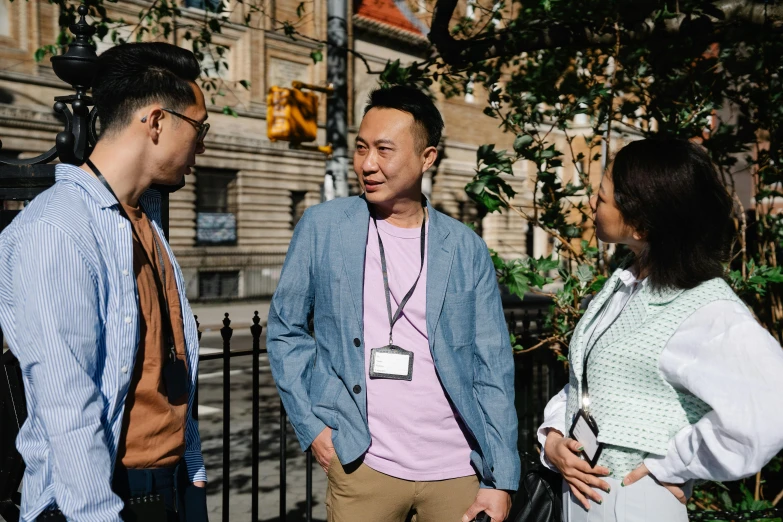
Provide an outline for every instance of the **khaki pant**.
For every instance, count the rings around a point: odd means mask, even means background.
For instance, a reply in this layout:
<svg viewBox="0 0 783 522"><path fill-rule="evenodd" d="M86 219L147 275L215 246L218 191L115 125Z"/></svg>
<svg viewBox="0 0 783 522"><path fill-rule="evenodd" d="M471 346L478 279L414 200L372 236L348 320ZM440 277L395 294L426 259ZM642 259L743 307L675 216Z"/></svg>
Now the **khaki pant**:
<svg viewBox="0 0 783 522"><path fill-rule="evenodd" d="M479 483L476 475L455 479L417 482L395 478L378 472L363 464L343 467L335 456L329 467L326 500L327 522L460 522L463 516L475 499L479 489Z"/></svg>

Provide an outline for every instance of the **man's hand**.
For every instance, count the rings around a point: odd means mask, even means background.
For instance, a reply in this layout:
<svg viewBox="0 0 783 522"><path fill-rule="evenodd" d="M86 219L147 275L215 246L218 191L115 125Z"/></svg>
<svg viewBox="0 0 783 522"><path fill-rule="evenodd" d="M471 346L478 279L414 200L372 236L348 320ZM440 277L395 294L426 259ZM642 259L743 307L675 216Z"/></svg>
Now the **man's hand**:
<svg viewBox="0 0 783 522"><path fill-rule="evenodd" d="M462 522L470 522L474 520L479 513L483 511L490 516L492 522L503 522L507 517L511 508L511 497L509 493L503 490L487 489L480 489L475 500L468 510L462 518Z"/></svg>
<svg viewBox="0 0 783 522"><path fill-rule="evenodd" d="M193 482L193 484L195 487L204 488L206 487L206 482L204 481L195 481L197 482Z"/></svg>
<svg viewBox="0 0 783 522"><path fill-rule="evenodd" d="M583 450L580 443L574 439L566 438L559 432L555 430L549 430L545 444L545 455L554 466L560 471L574 495L588 511L590 507L589 498L600 504L602 500L601 495L592 488L602 489L608 493L610 489L610 485L597 476L609 476L610 469L600 466L592 468L589 463L579 458L578 454Z"/></svg>
<svg viewBox="0 0 783 522"><path fill-rule="evenodd" d="M313 454L325 473L328 473L329 468L331 461L335 454L335 450L332 441L332 428L326 427L314 440L311 445L311 449Z"/></svg>
<svg viewBox="0 0 783 522"><path fill-rule="evenodd" d="M641 465L627 475L623 480L622 485L625 486L629 486L646 476L651 474L643 462ZM681 486L677 484L666 483L658 481L661 485L671 492L680 503L685 504L687 503L687 498Z"/></svg>

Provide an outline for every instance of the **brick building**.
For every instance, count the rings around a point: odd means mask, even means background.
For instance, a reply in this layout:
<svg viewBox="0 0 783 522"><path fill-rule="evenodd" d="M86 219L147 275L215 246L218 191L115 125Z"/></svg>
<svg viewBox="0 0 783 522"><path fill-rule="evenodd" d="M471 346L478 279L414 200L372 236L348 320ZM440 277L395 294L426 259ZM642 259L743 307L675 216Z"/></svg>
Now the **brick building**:
<svg viewBox="0 0 783 522"><path fill-rule="evenodd" d="M188 281L188 296L192 299L239 298L269 295L273 289L294 227L305 208L320 202L325 161L318 153L290 150L285 143L267 141L265 95L270 85L288 85L294 80L324 85L326 76L325 62L314 63L309 54L320 45L305 38L290 39L274 28L271 20L297 20L298 0L275 0L268 3L273 16L259 19L252 28L228 22L214 40L228 47L228 69L210 73L226 93L209 105L211 130L195 173L188 177L186 187L170 196L170 239ZM28 157L50 149L61 125L52 112L53 97L67 93L69 88L53 75L47 60L37 64L32 58L36 49L56 40L58 8L42 0L18 1L0 0L0 137L3 143L0 157ZM353 140L368 93L377 85L378 74L389 59L406 63L427 58L427 2L407 3L403 0L358 0L350 6L349 35L354 52L349 64L349 144ZM509 149L514 138L499 131L496 121L481 114L487 100L478 92L447 100L438 93L438 103L446 122L441 162L426 175L425 190L435 206L459 220L474 221L477 212L463 190L474 173L477 146L490 142ZM540 231L528 233L526 223L514 214L494 215L481 219L480 232L490 246L506 256L541 255L552 250L546 234ZM314 40L326 40L326 0L314 0L296 24L297 30ZM185 31L205 16L204 0L187 0L171 40L186 47ZM150 4L145 0L123 0L110 6L114 16L137 21L139 12ZM521 198L531 198L524 177L524 164L512 181ZM223 115L222 107L231 105L239 116ZM563 168L564 180L574 176L572 166ZM325 121L325 98L321 99L321 121ZM249 80L249 89L240 88L238 80ZM357 190L355 176L351 175L352 192Z"/></svg>

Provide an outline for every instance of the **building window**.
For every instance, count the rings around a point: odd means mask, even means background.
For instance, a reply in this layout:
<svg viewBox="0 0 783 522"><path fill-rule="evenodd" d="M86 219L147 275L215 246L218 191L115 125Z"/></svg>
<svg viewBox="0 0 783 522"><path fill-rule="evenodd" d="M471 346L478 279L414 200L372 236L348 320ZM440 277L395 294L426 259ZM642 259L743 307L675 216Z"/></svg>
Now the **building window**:
<svg viewBox="0 0 783 522"><path fill-rule="evenodd" d="M221 3L222 0L185 0L186 7L190 7L204 10L213 11L217 11L218 7Z"/></svg>
<svg viewBox="0 0 783 522"><path fill-rule="evenodd" d="M197 245L234 245L237 241L236 205L236 172L232 171L212 169L198 169L196 177Z"/></svg>
<svg viewBox="0 0 783 522"><path fill-rule="evenodd" d="M302 216L306 208L305 205L305 200L307 193L304 191L291 191L291 229L293 230Z"/></svg>
<svg viewBox="0 0 783 522"><path fill-rule="evenodd" d="M199 299L222 299L235 298L239 297L239 271L205 271L199 273Z"/></svg>

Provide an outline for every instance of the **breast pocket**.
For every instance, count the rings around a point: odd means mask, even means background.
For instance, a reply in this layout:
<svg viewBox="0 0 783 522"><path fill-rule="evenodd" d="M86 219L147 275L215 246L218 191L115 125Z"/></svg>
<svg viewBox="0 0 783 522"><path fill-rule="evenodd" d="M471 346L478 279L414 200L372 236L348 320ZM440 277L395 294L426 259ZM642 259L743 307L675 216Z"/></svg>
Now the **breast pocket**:
<svg viewBox="0 0 783 522"><path fill-rule="evenodd" d="M441 319L443 336L450 345L457 346L472 344L475 339L475 330L476 312L475 305L475 291L471 291L455 293L447 293L445 299Z"/></svg>

